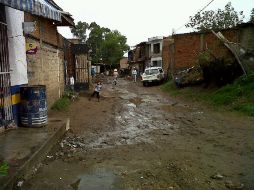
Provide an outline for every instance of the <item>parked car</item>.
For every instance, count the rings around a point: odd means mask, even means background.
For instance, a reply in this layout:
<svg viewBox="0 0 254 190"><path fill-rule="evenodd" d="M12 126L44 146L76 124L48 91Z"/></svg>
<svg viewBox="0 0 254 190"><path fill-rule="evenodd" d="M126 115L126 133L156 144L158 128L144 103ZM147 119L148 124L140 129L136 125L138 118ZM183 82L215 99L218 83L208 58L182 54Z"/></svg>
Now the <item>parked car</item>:
<svg viewBox="0 0 254 190"><path fill-rule="evenodd" d="M174 76L174 79L176 86L181 87L187 86L190 85L198 84L202 83L204 79L203 77L203 73L201 68L197 66L193 66L193 67L188 68L177 72Z"/></svg>
<svg viewBox="0 0 254 190"><path fill-rule="evenodd" d="M160 67L148 67L150 68L146 68L144 72L141 76L142 80L144 86L146 86L150 83L161 83L164 79L164 72L162 68Z"/></svg>

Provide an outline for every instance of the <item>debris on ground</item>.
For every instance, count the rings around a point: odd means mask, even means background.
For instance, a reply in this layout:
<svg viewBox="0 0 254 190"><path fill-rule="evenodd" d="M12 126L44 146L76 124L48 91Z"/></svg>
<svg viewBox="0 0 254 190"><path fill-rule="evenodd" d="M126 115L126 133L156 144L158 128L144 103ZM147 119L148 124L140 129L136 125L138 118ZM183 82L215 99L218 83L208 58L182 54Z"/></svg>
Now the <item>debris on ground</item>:
<svg viewBox="0 0 254 190"><path fill-rule="evenodd" d="M235 184L231 181L227 181L226 180L225 185L228 189L235 190L240 190L244 189L245 185L244 187L244 184L240 183L241 184Z"/></svg>
<svg viewBox="0 0 254 190"><path fill-rule="evenodd" d="M218 173L215 174L210 177L213 179L219 180L223 179L224 176Z"/></svg>

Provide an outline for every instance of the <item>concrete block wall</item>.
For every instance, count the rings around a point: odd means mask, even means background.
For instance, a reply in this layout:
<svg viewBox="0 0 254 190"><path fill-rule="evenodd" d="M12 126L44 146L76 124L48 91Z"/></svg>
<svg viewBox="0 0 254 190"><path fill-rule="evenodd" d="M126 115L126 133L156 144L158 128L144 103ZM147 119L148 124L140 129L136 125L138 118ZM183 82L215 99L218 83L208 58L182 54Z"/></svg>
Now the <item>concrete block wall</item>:
<svg viewBox="0 0 254 190"><path fill-rule="evenodd" d="M56 100L62 96L64 91L64 55L63 51L57 48L44 43L40 44L40 41L30 38L26 38L27 42L32 42L37 44L38 50L36 54L32 55L27 55L28 69L28 85L46 85L47 97L48 108L50 108Z"/></svg>

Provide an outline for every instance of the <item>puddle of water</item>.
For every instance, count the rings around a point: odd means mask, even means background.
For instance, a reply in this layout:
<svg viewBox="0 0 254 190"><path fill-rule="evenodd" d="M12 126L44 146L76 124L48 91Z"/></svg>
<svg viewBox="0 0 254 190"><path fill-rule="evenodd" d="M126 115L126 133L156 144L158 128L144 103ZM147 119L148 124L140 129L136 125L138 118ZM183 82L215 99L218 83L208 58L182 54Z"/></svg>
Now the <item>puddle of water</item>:
<svg viewBox="0 0 254 190"><path fill-rule="evenodd" d="M126 90L122 90L119 92L123 95L120 95L120 98L124 100L127 100L132 99L136 97L136 94L134 93L129 92Z"/></svg>
<svg viewBox="0 0 254 190"><path fill-rule="evenodd" d="M78 189L76 190L116 190L123 189L121 178L115 174L111 171L104 168L99 168L101 169L97 169L91 172L80 176L80 180L79 182Z"/></svg>
<svg viewBox="0 0 254 190"><path fill-rule="evenodd" d="M169 103L159 96L155 95L154 96L146 97L142 96L141 98L137 97L136 94L126 94L124 100L122 100L122 105L121 112L117 112L114 119L116 128L112 131L109 131L88 141L87 146L89 148L99 148L97 149L106 148L111 148L115 146L136 144L141 143L145 143L154 144L153 139L151 135L151 132L159 130L163 134L172 134L179 128L172 124L169 120L165 120L164 115L166 111L157 107ZM143 98L147 99L144 102ZM136 97L129 98L133 96Z"/></svg>
<svg viewBox="0 0 254 190"><path fill-rule="evenodd" d="M142 102L142 98L138 97L136 97L129 100L129 101L134 104L136 105L136 107L140 105L143 101Z"/></svg>

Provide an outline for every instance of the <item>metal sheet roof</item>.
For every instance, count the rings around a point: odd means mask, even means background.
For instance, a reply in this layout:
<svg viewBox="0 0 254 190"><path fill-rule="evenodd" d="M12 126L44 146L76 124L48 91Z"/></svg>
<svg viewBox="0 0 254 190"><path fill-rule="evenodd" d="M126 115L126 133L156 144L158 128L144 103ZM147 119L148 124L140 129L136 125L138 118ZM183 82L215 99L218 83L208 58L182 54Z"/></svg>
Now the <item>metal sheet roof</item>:
<svg viewBox="0 0 254 190"><path fill-rule="evenodd" d="M0 3L13 8L16 9L23 11L28 12L32 14L44 17L50 19L58 21L61 21L61 10L59 10L52 5L51 5L49 1L45 0L0 0Z"/></svg>

